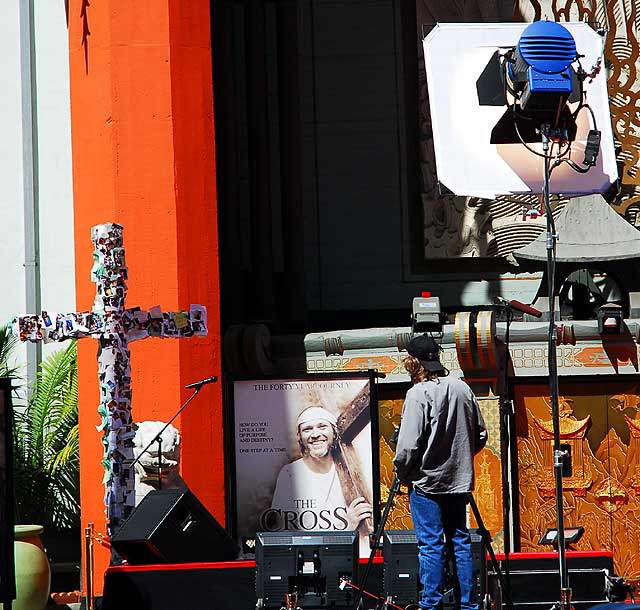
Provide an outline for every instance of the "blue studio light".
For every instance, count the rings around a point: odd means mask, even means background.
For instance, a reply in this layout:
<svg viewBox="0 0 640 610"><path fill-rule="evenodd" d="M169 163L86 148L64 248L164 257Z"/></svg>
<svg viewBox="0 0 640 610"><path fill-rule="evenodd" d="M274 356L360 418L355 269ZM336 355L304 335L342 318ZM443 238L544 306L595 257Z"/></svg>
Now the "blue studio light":
<svg viewBox="0 0 640 610"><path fill-rule="evenodd" d="M573 69L571 65L577 58L576 42L570 32L559 23L548 21L538 21L529 25L523 32L513 53L513 60L509 62L508 69L514 91L519 94L521 110L555 112L567 101L573 90Z"/></svg>

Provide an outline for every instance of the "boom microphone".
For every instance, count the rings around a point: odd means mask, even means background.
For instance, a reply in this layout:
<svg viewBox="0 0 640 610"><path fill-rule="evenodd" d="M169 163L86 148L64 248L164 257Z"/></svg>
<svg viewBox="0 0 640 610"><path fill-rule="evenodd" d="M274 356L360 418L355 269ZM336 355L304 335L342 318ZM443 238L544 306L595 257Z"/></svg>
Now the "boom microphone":
<svg viewBox="0 0 640 610"><path fill-rule="evenodd" d="M206 384L212 383L217 381L218 380L217 376L211 376L211 377L201 380L200 381L191 383L184 386L186 388L191 388L198 387L198 388Z"/></svg>
<svg viewBox="0 0 640 610"><path fill-rule="evenodd" d="M498 296L494 298L498 302L502 304L510 307L515 310L531 315L537 318L543 317L541 311L523 303L519 301L515 300L507 300L502 297Z"/></svg>

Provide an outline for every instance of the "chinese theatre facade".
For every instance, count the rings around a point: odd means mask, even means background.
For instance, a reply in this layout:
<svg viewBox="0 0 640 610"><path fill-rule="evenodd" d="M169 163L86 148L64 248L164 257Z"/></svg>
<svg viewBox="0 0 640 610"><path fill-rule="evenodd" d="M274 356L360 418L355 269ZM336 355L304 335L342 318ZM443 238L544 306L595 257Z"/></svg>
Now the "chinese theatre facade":
<svg viewBox="0 0 640 610"><path fill-rule="evenodd" d="M585 534L569 549L613 551L616 574L640 583L640 374L637 346L640 329L640 311L637 307L640 285L633 269L640 255L640 237L635 229L622 220L599 195L575 199L556 218L557 231L565 238L557 246L556 318L561 446L570 453L570 465L563 477L564 527L582 526ZM464 377L478 396L490 439L486 448L476 457L476 499L485 525L492 533L495 550L503 550L505 542L512 551L549 551L539 543L547 528L556 528L556 508L553 463L553 431L547 360L548 296L544 274L533 307L543 313L539 319L525 313L507 323L503 307L462 312L442 328L442 361L452 374ZM391 436L399 422L404 394L409 387L402 363L411 328L355 330L310 334L293 341L270 335L264 326L246 333L261 340L234 347L245 352L244 361L254 363L253 375L294 372L304 366L308 371L335 372L376 369L387 374L379 383L380 500L384 507L393 481ZM543 235L514 254L524 267L542 271L545 245ZM412 528L406 493L395 498L387 529ZM623 313L618 327L607 328L598 313L607 290L606 307L615 300ZM225 350L234 349L233 334L225 340ZM576 226L572 215L579 209L584 216ZM617 262L615 252L624 248L626 259ZM306 346L304 356L290 347L295 344Z"/></svg>

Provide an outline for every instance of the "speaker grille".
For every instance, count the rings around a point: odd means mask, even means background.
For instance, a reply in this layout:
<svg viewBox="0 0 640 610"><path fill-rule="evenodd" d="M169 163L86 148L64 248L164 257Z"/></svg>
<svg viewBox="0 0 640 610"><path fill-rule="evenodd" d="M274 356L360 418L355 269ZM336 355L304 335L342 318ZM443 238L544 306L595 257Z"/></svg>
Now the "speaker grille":
<svg viewBox="0 0 640 610"><path fill-rule="evenodd" d="M350 537L331 535L324 535L321 539L322 544L352 544L352 538Z"/></svg>
<svg viewBox="0 0 640 610"><path fill-rule="evenodd" d="M293 536L272 536L266 537L261 536L261 543L265 546L270 546L293 545Z"/></svg>
<svg viewBox="0 0 640 610"><path fill-rule="evenodd" d="M400 533L388 532L389 542L392 544L417 544L417 539L414 533Z"/></svg>

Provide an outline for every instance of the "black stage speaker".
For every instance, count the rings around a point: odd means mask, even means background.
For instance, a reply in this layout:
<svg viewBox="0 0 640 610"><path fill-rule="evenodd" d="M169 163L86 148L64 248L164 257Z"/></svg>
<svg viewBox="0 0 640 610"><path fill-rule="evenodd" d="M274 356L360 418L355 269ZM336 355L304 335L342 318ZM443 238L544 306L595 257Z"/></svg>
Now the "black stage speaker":
<svg viewBox="0 0 640 610"><path fill-rule="evenodd" d="M355 531L292 531L260 532L256 533L256 594L260 608L283 608L286 594L297 590L299 596L299 605L303 608L353 608L356 590L348 586L340 587L342 577L357 584L359 537Z"/></svg>
<svg viewBox="0 0 640 610"><path fill-rule="evenodd" d="M387 601L402 605L415 604L418 600L421 587L417 554L417 540L413 530L385 530L383 536L383 553L384 559L383 588ZM486 555L482 538L476 529L470 529L471 543L474 571L474 598L475 603L481 604L487 590L487 572ZM445 606L455 606L453 595L449 595L442 601Z"/></svg>
<svg viewBox="0 0 640 610"><path fill-rule="evenodd" d="M488 590L487 552L484 543L483 539L477 528L469 528L471 539L471 548L473 560L474 599L474 602L481 606Z"/></svg>
<svg viewBox="0 0 640 610"><path fill-rule="evenodd" d="M509 575L511 586L511 596L515 610L546 610L559 600L560 592L559 561L557 553L511 553L509 564ZM596 604L607 602L607 577L613 575L613 561L611 552L567 551L568 578L572 593L571 605L577 610L585 610ZM490 595L498 608L504 600L496 574L491 566L488 574ZM497 557L502 560L504 554Z"/></svg>
<svg viewBox="0 0 640 610"><path fill-rule="evenodd" d="M383 535L383 555L384 559L383 578L383 590L387 601L404 606L417 603L419 594L420 585L416 537L413 530L384 530Z"/></svg>
<svg viewBox="0 0 640 610"><path fill-rule="evenodd" d="M136 509L111 538L111 543L114 549L127 560L130 565L142 565L164 563L218 562L236 559L238 555L238 547L226 531L188 489L151 491L142 501Z"/></svg>

